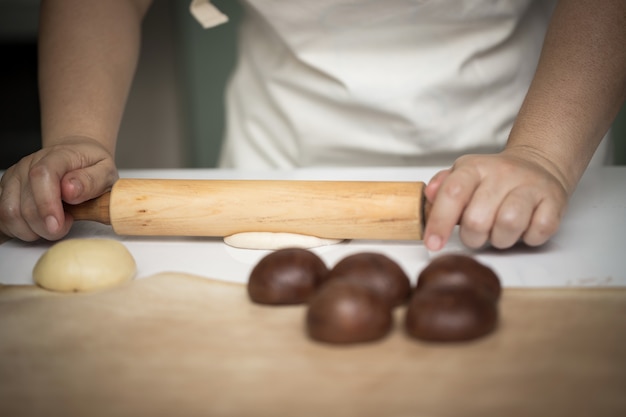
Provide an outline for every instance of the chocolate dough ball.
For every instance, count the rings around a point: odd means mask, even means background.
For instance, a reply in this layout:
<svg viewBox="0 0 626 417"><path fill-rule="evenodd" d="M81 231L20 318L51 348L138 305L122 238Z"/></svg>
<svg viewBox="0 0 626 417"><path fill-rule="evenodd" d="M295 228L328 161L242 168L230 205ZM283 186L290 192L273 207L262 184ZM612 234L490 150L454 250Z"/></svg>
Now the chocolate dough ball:
<svg viewBox="0 0 626 417"><path fill-rule="evenodd" d="M398 264L387 256L377 253L364 252L352 255L344 258L335 265L330 271L328 275L328 281L337 280L343 280L367 287L383 298L392 307L403 304L407 299L410 294L411 286L408 276Z"/></svg>
<svg viewBox="0 0 626 417"><path fill-rule="evenodd" d="M442 255L432 260L422 271L419 275L416 287L417 291L425 289L459 287L469 287L478 290L483 291L494 300L498 300L501 293L501 284L499 279L493 270L470 257L465 255L455 254L449 254L447 255Z"/></svg>
<svg viewBox="0 0 626 417"><path fill-rule="evenodd" d="M247 287L249 296L252 301L262 304L281 305L298 304L306 302L317 288L325 279L328 269L323 261L314 253L304 249L296 248L289 248L275 251L261 259L251 272Z"/></svg>
<svg viewBox="0 0 626 417"><path fill-rule="evenodd" d="M498 316L497 303L483 293L467 288L458 287L445 289L440 288L429 291L418 291L412 296L407 309L405 319L405 327L408 334L415 338L428 341L445 342L465 341L478 338L492 332L497 326Z"/></svg>
<svg viewBox="0 0 626 417"><path fill-rule="evenodd" d="M368 342L383 338L390 330L392 326L392 310L386 302L367 288L350 282L338 280L328 282L322 286L309 302L306 318L307 332L312 339L323 342L337 344L346 344Z"/></svg>

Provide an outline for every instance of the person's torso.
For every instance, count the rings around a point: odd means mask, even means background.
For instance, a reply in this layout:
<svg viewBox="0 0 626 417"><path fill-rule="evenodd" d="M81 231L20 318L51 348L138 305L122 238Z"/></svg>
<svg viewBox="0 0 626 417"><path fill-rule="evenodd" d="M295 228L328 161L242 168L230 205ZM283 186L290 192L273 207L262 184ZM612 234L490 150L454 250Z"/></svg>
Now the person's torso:
<svg viewBox="0 0 626 417"><path fill-rule="evenodd" d="M534 72L552 6L551 2L543 0L332 0L304 1L246 0L244 4L246 13L240 28L239 61L229 89L227 135L222 157L222 166L254 169L311 166L434 165L448 162L463 152L496 151L504 144Z"/></svg>

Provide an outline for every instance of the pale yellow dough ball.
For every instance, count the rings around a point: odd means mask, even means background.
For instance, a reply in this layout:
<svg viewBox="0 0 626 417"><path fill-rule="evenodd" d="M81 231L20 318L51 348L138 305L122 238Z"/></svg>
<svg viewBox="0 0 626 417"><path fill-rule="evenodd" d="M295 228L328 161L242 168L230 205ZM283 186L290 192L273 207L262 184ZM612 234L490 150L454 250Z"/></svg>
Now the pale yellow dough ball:
<svg viewBox="0 0 626 417"><path fill-rule="evenodd" d="M109 288L130 280L136 275L136 263L133 257L126 247L118 241L109 239L69 239L55 244L44 253L33 268L33 276L35 283L48 290L63 292L82 292L99 290Z"/></svg>

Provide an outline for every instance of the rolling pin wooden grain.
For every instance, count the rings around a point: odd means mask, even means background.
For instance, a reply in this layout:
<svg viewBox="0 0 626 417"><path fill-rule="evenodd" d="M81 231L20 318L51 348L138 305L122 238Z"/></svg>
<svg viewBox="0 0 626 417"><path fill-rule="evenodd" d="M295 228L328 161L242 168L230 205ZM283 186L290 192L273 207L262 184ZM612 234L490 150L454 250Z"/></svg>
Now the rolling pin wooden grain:
<svg viewBox="0 0 626 417"><path fill-rule="evenodd" d="M423 236L425 207L424 182L331 181L251 180L208 180L120 179L114 185L111 191L98 198L79 205L66 205L65 209L77 220L90 220L112 225L114 231L121 235L162 236L205 236L221 237L244 232L282 232L303 234L325 238L348 239L421 240Z"/></svg>

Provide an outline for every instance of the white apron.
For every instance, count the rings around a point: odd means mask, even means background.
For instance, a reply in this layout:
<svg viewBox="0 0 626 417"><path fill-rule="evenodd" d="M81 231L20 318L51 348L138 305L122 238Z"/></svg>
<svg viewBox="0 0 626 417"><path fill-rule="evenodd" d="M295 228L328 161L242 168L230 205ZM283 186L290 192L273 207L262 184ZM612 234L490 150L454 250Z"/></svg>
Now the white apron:
<svg viewBox="0 0 626 417"><path fill-rule="evenodd" d="M554 5L553 1L539 0L246 0L240 31L238 64L228 89L226 135L220 162L220 166L247 169L263 169L317 166L391 166L451 164L458 155L470 152L496 152L504 145L535 70L548 21Z"/></svg>

